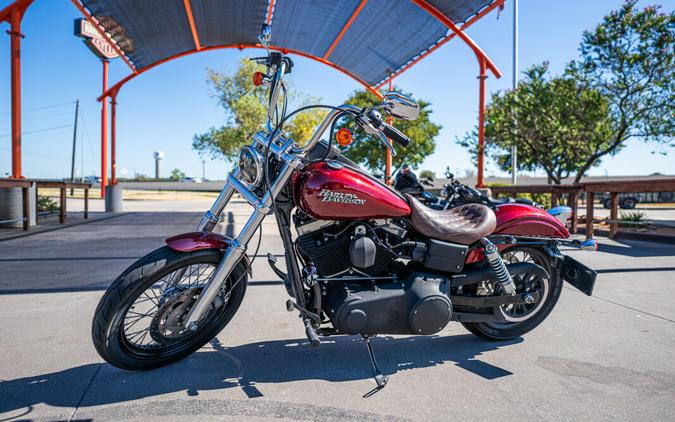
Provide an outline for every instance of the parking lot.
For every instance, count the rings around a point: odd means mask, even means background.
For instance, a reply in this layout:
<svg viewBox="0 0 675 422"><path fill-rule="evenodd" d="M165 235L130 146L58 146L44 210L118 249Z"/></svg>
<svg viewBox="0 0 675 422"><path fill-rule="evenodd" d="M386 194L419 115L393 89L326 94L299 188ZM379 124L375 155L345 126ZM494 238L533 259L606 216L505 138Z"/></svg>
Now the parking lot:
<svg viewBox="0 0 675 422"><path fill-rule="evenodd" d="M0 419L62 420L67 419L153 420L189 417L202 420L432 420L671 420L675 410L675 299L672 282L675 278L675 246L633 241L620 243L601 238L600 252L569 251L573 256L599 272L594 295L590 298L566 286L557 307L545 323L523 338L501 343L482 341L454 322L437 335L420 337L379 337L372 341L381 368L391 377L388 387L369 398L361 397L375 386L366 348L360 337L330 337L318 349L308 347L298 316L285 310L286 293L262 257L254 263L254 276L241 309L229 325L205 348L179 363L148 372L128 372L103 363L94 350L89 335L92 314L103 291L124 268L156 247L169 235L194 230L201 214L194 212L135 212L0 242L0 334ZM265 222L260 255L283 252L272 218ZM234 204L225 230L236 230L248 213L243 204Z"/></svg>

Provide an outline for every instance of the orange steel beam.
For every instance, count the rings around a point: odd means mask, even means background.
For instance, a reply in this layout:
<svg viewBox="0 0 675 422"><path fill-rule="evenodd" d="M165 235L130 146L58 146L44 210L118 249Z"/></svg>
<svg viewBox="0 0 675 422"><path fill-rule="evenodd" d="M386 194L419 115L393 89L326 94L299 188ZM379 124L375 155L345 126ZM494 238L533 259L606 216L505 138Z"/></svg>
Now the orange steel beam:
<svg viewBox="0 0 675 422"><path fill-rule="evenodd" d="M26 9L32 4L34 0L17 0L12 3L4 8L5 9L0 10L0 22L6 21L6 22L10 23L11 15L13 10L18 10L21 14L25 13Z"/></svg>
<svg viewBox="0 0 675 422"><path fill-rule="evenodd" d="M349 28L351 26L366 4L368 0L361 0L360 4L359 4L337 36L333 42L327 50L322 59L328 59L334 49L338 44Z"/></svg>
<svg viewBox="0 0 675 422"><path fill-rule="evenodd" d="M24 35L21 32L21 21L27 9L33 2L33 0L17 0L0 11L0 22L6 21L10 24L11 28L8 32L10 36L11 92L11 147L12 169L11 177L17 179L22 178L21 129L21 39Z"/></svg>
<svg viewBox="0 0 675 422"><path fill-rule="evenodd" d="M105 196L105 188L108 183L107 156L108 115L107 112L107 98L102 101L101 112L101 191L100 195L103 199ZM103 92L107 92L108 76L108 61L104 59L102 60L103 70Z"/></svg>
<svg viewBox="0 0 675 422"><path fill-rule="evenodd" d="M275 4L275 0L269 0L268 9L267 11L265 23L268 25L272 24L271 23L273 12Z"/></svg>
<svg viewBox="0 0 675 422"><path fill-rule="evenodd" d="M110 136L111 146L111 174L110 185L117 185L116 170L116 107L117 103L116 99L116 95L111 96L111 132Z"/></svg>
<svg viewBox="0 0 675 422"><path fill-rule="evenodd" d="M22 178L21 153L21 56L20 51L22 34L21 33L21 22L24 10L14 6L10 11L9 19L11 27L9 32L11 39L11 51L10 55L11 65L11 122L12 178Z"/></svg>
<svg viewBox="0 0 675 422"><path fill-rule="evenodd" d="M390 78L395 78L410 68L424 58L445 44L456 36L456 32L451 32L451 33L418 56L390 75ZM463 24L459 30L463 31L494 9L502 5L506 0L499 0L486 7ZM376 90L388 83L386 77L384 80L375 86Z"/></svg>
<svg viewBox="0 0 675 422"><path fill-rule="evenodd" d="M387 148L386 152L385 175L385 181L388 185L392 185L391 175L392 165L392 155L391 150ZM393 81L390 77L389 82L389 91L393 91ZM391 116L388 116L387 120L390 125L392 124L393 120ZM390 141L393 146L393 142L390 139Z"/></svg>
<svg viewBox="0 0 675 422"><path fill-rule="evenodd" d="M501 73L491 60L489 58L472 39L458 27L454 22L425 0L412 0L412 2L419 6L445 25L471 48L479 60L483 59L488 69L490 69L497 78L501 77Z"/></svg>
<svg viewBox="0 0 675 422"><path fill-rule="evenodd" d="M132 71L134 73L138 73L138 71L134 65L130 61L125 54L119 47L115 41L103 30L101 25L95 19L82 5L79 0L70 0L75 6L92 25L99 33L104 39L117 53L123 60Z"/></svg>
<svg viewBox="0 0 675 422"><path fill-rule="evenodd" d="M484 183L483 179L484 175L484 165L485 131L485 101L486 97L485 86L485 81L487 78L487 64L485 59L479 59L480 68L479 83L479 112L478 135L478 157L477 187L482 188L484 187Z"/></svg>
<svg viewBox="0 0 675 422"><path fill-rule="evenodd" d="M190 27L196 50L202 50L200 43L192 10L190 0L184 0L184 5Z"/></svg>
<svg viewBox="0 0 675 422"><path fill-rule="evenodd" d="M241 50L247 48L263 48L258 44L233 44L229 45L213 46L204 47L200 50L192 50L184 52L168 57L141 69L134 73L128 75L119 81L98 97L98 101L102 101L104 98L109 97L117 93L121 88L125 84L136 77L160 65L173 60L196 53L215 50L231 48L236 48ZM280 51L286 54L294 54L320 62L329 66L347 75L362 85L369 91L381 99L383 96L380 92L358 77L327 60L322 58L313 56L303 52L291 49L270 46L270 50Z"/></svg>

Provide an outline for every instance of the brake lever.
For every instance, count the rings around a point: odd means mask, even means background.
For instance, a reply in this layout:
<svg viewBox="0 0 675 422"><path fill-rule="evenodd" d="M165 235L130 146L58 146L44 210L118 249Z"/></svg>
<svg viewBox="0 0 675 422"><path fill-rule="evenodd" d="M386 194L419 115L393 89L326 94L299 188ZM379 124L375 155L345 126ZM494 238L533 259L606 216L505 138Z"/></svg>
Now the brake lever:
<svg viewBox="0 0 675 422"><path fill-rule="evenodd" d="M363 128L365 132L371 135L375 135L379 137L382 143L388 148L392 155L392 156L396 156L396 152L393 145L386 136L381 130L373 126L371 119L366 113L366 111L372 111L368 108L363 110L355 119L358 125Z"/></svg>
<svg viewBox="0 0 675 422"><path fill-rule="evenodd" d="M378 132L378 135L383 144L390 150L392 157L397 155L393 145L389 141L389 140L382 132Z"/></svg>

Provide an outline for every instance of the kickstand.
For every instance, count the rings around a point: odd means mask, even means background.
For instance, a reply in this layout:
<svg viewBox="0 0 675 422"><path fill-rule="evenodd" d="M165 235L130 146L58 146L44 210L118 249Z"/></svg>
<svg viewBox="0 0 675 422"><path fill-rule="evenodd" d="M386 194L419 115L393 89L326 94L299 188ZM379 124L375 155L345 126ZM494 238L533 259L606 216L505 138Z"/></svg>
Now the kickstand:
<svg viewBox="0 0 675 422"><path fill-rule="evenodd" d="M369 355L373 369L374 373L374 378L376 382L377 387L372 390L364 395L363 398L369 397L384 388L387 384L389 377L382 374L380 370L376 361L375 357L370 340L370 336L366 335L362 335L368 349Z"/></svg>

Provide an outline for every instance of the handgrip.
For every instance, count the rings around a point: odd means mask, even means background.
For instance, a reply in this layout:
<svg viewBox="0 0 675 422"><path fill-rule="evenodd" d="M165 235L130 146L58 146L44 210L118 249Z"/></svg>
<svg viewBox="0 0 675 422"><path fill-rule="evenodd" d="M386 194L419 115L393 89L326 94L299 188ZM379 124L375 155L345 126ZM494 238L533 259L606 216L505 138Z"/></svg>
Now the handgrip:
<svg viewBox="0 0 675 422"><path fill-rule="evenodd" d="M410 138L395 128L387 124L383 123L382 126L382 132L390 139L394 141L400 145L404 147L408 145L410 141Z"/></svg>

